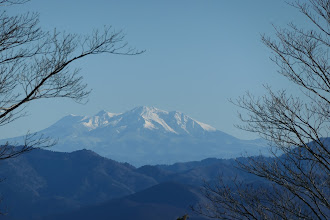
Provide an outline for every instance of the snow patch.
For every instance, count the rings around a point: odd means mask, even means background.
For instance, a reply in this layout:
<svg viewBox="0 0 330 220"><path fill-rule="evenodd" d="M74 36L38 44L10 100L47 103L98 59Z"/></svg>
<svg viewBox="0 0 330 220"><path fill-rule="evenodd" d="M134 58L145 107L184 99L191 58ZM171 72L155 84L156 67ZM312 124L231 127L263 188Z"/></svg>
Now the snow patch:
<svg viewBox="0 0 330 220"><path fill-rule="evenodd" d="M83 122L82 124L90 130L88 131L93 130L98 127L99 123L98 125L99 118L97 117L93 118L89 118L88 122Z"/></svg>
<svg viewBox="0 0 330 220"><path fill-rule="evenodd" d="M150 129L156 129L155 125L150 122L153 121L157 123L162 126L165 130L165 131L175 133L177 134L177 132L172 128L161 118L159 116L157 113L161 112L167 114L168 114L168 112L156 109L157 108L151 107L153 108L144 107L141 113L142 118L146 121L145 122L144 127Z"/></svg>
<svg viewBox="0 0 330 220"><path fill-rule="evenodd" d="M122 117L116 120L114 120L108 123L108 125L116 126L122 119Z"/></svg>
<svg viewBox="0 0 330 220"><path fill-rule="evenodd" d="M108 112L106 113L109 118L110 118L121 115L123 113L112 113Z"/></svg>
<svg viewBox="0 0 330 220"><path fill-rule="evenodd" d="M217 130L213 127L207 124L205 124L201 122L195 120L195 122L199 124L205 131L213 132Z"/></svg>
<svg viewBox="0 0 330 220"><path fill-rule="evenodd" d="M145 120L145 122L143 126L145 126L143 127L151 130L156 129L155 125L153 124L149 121Z"/></svg>

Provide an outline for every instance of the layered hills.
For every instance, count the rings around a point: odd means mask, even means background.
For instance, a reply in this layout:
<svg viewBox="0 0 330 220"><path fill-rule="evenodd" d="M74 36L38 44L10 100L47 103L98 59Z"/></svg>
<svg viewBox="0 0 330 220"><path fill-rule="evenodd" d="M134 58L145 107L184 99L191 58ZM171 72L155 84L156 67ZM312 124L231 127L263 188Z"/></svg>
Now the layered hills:
<svg viewBox="0 0 330 220"><path fill-rule="evenodd" d="M137 168L126 163L120 163L100 156L90 150L82 150L70 153L54 152L43 150L35 150L16 158L2 161L0 165L0 177L5 179L0 183L1 211L5 210L9 214L0 218L13 220L64 219L90 219L88 213L99 216L95 219L153 219L174 219L186 213L191 213L189 206L194 205L203 199L199 189L202 185L204 180L209 181L215 180L221 174L229 177L238 176L247 182L259 181L254 177L246 174L235 168L235 160L209 159L198 162L180 163L172 165L154 166L149 165Z"/></svg>

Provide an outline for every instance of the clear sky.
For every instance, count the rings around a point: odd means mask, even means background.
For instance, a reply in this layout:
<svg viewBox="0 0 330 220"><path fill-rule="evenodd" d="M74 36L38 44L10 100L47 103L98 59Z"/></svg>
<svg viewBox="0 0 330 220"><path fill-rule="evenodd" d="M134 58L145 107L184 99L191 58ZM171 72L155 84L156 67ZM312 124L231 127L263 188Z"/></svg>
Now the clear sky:
<svg viewBox="0 0 330 220"><path fill-rule="evenodd" d="M304 24L298 12L286 4L284 0L168 0L164 1L144 0L34 0L23 5L10 7L11 14L32 11L40 13L40 26L47 30L55 29L80 34L87 34L96 28L101 28L105 25L111 25L117 30L123 30L127 35L126 39L131 46L147 50L144 54L137 56L104 55L89 57L75 64L75 67L82 67L81 73L92 92L86 105L78 104L71 100L59 99L37 101L28 106L28 116L0 129L1 138L23 135L29 130L35 131L48 127L62 117L69 114L86 115L93 115L102 109L117 113L126 111L141 105L152 106L165 110L178 110L198 120L239 138L246 139L256 138L254 135L240 131L233 126L240 122L237 118L237 108L227 100L234 99L249 91L257 95L265 94L262 84L269 84L276 88L289 87L288 83L276 73L277 66L269 60L270 52L260 41L260 34L264 33L271 36L274 32L271 24L283 26L292 21Z"/></svg>

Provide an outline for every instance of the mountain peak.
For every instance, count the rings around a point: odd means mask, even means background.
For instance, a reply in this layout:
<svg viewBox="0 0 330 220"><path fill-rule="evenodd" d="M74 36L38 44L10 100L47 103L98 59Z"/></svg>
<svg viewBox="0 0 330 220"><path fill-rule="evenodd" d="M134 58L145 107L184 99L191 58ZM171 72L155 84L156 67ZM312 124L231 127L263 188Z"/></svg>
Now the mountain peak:
<svg viewBox="0 0 330 220"><path fill-rule="evenodd" d="M103 110L92 116L66 116L51 126L41 131L44 135L59 138L59 143L51 149L54 150L68 152L85 148L96 152L103 156L108 157L123 162L130 162L136 165L140 165L160 163L168 164L174 162L204 159L211 156L213 157L226 158L241 155L245 151L252 152L259 151L261 146L256 146L255 143L245 142L219 131L209 125L199 122L180 112L176 111L166 111L153 107L141 106L120 114L111 113Z"/></svg>
<svg viewBox="0 0 330 220"><path fill-rule="evenodd" d="M178 134L187 134L192 135L201 134L205 132L213 132L217 130L209 125L200 122L195 120L188 116L178 111L170 111L170 112L159 109L155 107L139 106L128 112L136 116L133 117L139 117L144 120L143 128L151 130L161 130L167 132Z"/></svg>
<svg viewBox="0 0 330 220"><path fill-rule="evenodd" d="M143 126L143 128L150 130L156 130L168 132L177 134L177 132L167 124L166 120L164 120L164 116L170 114L166 111L158 109L159 108L144 106L140 106L135 108L130 111L128 111L128 114L131 115L130 118L135 118L135 119L144 121Z"/></svg>
<svg viewBox="0 0 330 220"><path fill-rule="evenodd" d="M103 110L99 111L95 116L102 116L107 113L109 113L107 111Z"/></svg>
<svg viewBox="0 0 330 220"><path fill-rule="evenodd" d="M109 118L122 114L120 113L114 113L108 112L104 110L99 111L96 115L93 116L96 117L94 116L104 117L109 117Z"/></svg>
<svg viewBox="0 0 330 220"><path fill-rule="evenodd" d="M170 133L178 135L183 135L198 136L203 135L208 132L213 132L217 130L209 125L199 122L184 114L178 111L165 111L152 106L153 107L145 106L140 106L123 113L112 113L102 110L93 116L78 116L70 115L60 119L61 129L71 127L75 134L78 133L90 132L96 129L106 128L105 134L111 130L120 133L127 131L140 131L144 130L163 133Z"/></svg>
<svg viewBox="0 0 330 220"><path fill-rule="evenodd" d="M146 106L140 106L138 107L137 107L133 109L130 111L128 112L132 112L140 114L156 113L161 112L166 112L166 111L158 109L158 108L151 106L152 107Z"/></svg>

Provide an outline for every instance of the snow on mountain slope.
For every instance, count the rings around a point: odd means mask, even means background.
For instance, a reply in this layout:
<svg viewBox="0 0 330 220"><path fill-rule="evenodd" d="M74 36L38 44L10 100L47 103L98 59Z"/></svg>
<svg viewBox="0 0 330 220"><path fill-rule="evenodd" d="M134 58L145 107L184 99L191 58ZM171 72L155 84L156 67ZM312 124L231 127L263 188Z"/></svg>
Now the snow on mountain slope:
<svg viewBox="0 0 330 220"><path fill-rule="evenodd" d="M175 111L169 112L152 107L148 107L142 106L143 107L138 107L130 111L126 112L123 116L127 116L130 118L136 118L143 121L143 127L150 130L158 130L164 132L179 134L191 134L197 131L203 132L204 131L214 131L217 130L208 125L199 122L179 112Z"/></svg>
<svg viewBox="0 0 330 220"><path fill-rule="evenodd" d="M166 111L151 107L142 106L123 113L110 113L105 111L101 111L93 116L81 116L69 115L63 118L51 126L41 131L44 135L58 138L58 144L49 150L69 152L76 150L84 149L90 149L103 156L122 162L128 162L137 166L148 164L166 164L204 159L209 157L226 158L238 157L246 152L252 155L259 154L260 150L264 151L264 143L256 141L245 141L238 139L216 129L209 125L197 121L182 113L175 111Z"/></svg>
<svg viewBox="0 0 330 220"><path fill-rule="evenodd" d="M126 130L138 130L142 129L155 130L158 132L169 133L180 135L192 135L200 133L201 134L205 132L213 132L217 130L209 125L197 121L179 112L175 111L169 112L152 107L141 106L124 113L113 113L102 111L91 117L70 115L65 117L47 129L48 131L51 130L55 134L61 136L60 133L66 133L70 132L77 133L84 133L103 128L111 129L115 129L119 132Z"/></svg>

